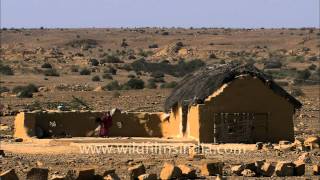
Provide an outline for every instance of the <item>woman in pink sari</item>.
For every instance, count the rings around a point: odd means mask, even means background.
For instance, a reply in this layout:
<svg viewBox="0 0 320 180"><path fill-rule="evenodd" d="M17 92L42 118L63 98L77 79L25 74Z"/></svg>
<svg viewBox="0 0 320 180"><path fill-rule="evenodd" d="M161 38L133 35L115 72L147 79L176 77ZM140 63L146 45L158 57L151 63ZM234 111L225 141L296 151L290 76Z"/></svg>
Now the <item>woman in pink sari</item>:
<svg viewBox="0 0 320 180"><path fill-rule="evenodd" d="M104 114L101 118L100 127L100 137L107 137L109 133L109 129L112 125L112 115L111 117L109 110L108 112Z"/></svg>

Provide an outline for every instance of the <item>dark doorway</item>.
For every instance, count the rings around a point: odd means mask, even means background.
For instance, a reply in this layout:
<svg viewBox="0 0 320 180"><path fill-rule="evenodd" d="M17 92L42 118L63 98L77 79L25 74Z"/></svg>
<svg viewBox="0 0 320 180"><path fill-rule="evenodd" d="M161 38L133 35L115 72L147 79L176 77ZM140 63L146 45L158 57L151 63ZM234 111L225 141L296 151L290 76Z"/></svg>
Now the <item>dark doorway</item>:
<svg viewBox="0 0 320 180"><path fill-rule="evenodd" d="M214 142L219 143L252 143L260 141L264 142L268 139L267 134L267 127L268 113L214 113Z"/></svg>

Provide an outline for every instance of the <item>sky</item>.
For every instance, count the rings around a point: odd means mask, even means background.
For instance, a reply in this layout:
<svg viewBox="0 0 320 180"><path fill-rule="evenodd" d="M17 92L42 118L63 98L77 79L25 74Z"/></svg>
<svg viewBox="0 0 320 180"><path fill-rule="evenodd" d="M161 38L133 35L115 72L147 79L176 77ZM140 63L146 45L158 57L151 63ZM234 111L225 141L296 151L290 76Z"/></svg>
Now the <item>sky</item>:
<svg viewBox="0 0 320 180"><path fill-rule="evenodd" d="M41 27L52 28L83 28L94 27L98 28L113 27L214 27L245 28L280 28L285 27L289 28L310 27L319 27L319 0L1 0L1 27L13 28L37 28Z"/></svg>

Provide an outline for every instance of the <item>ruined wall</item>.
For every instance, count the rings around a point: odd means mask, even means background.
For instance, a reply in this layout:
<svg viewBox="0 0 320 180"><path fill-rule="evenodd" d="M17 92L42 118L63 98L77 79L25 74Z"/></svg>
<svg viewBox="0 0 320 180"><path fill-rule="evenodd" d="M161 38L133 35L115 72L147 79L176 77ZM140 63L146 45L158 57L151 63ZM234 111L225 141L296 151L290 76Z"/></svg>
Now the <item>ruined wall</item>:
<svg viewBox="0 0 320 180"><path fill-rule="evenodd" d="M162 123L163 135L166 137L181 137L183 136L182 131L182 108L178 106L178 107L172 109L170 115L171 116Z"/></svg>
<svg viewBox="0 0 320 180"><path fill-rule="evenodd" d="M288 140L292 141L294 137L293 124L293 119L294 109L293 105L283 98L277 95L260 80L249 76L243 76L224 86L211 96L206 99L204 104L198 105L200 118L200 134L199 138L201 142L213 142L214 140L213 132L214 124L213 114L221 112L226 113L238 113L242 112L246 113L250 112L259 113L268 113L267 130L267 137L265 137L266 141L277 142L280 140Z"/></svg>
<svg viewBox="0 0 320 180"><path fill-rule="evenodd" d="M65 136L79 137L92 136L94 131L99 125L96 121L97 118L102 116L103 112L91 112L52 112L20 113L16 116L15 123L15 131L14 136L19 137L27 138L35 136L41 130L45 138L46 137L67 137ZM140 113L116 111L113 116L113 123L109 135L112 136L137 137L166 137L175 136L176 134L169 130L164 129L170 125L170 121L164 120L165 114L161 112L157 113Z"/></svg>
<svg viewBox="0 0 320 180"><path fill-rule="evenodd" d="M14 134L15 137L20 137L24 138L28 137L32 137L36 135L35 128L36 123L35 116L37 114L33 114L21 112L16 116L14 124L15 125Z"/></svg>
<svg viewBox="0 0 320 180"><path fill-rule="evenodd" d="M111 128L110 129L110 136L115 136L136 137L161 137L163 136L162 129L162 121L161 119L162 113L130 113L117 111L113 116L113 124Z"/></svg>

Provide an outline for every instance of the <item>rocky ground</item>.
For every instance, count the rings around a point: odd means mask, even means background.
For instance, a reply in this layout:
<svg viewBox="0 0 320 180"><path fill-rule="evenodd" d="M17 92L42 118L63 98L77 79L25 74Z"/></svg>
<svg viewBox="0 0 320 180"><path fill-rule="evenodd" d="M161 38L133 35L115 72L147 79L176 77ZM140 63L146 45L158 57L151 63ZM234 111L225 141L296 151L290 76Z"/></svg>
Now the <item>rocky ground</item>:
<svg viewBox="0 0 320 180"><path fill-rule="evenodd" d="M232 173L231 168L237 165L245 163L253 163L261 160L265 160L275 166L279 161L288 161L292 162L297 161L301 155L305 160L306 169L304 178L316 178L316 176L312 176L312 166L320 163L320 152L318 148L310 151L302 151L296 148L289 149L285 146L280 149L275 148L251 151L241 154L220 154L200 156L194 156L186 154L172 155L146 154L148 155L134 154L127 155L121 154L80 154L76 149L74 152L70 146L57 147L57 149L52 149L52 144L46 147L43 143L39 145L42 150L36 154L32 153L32 148L24 145L24 142L15 142L16 140L12 138L14 116L4 116L1 121L1 127L2 145L6 148L6 144L13 145L17 145L16 149L26 149L21 152L11 151L5 151L5 156L1 158L3 171L10 169L15 169L17 173L22 179L26 177L27 172L33 167L48 168L50 178L54 175L66 175L69 170L90 168L94 169L96 174L103 175L106 170L115 170L115 173L122 179L129 179L130 172L127 169L137 164L143 164L147 173L152 174L156 173L159 178L161 173L160 173L164 163L169 162L179 165L187 165L196 171L197 177L213 178L213 176L202 175L201 170L202 164L219 161L224 163L223 172L223 176L236 176ZM319 99L317 86L306 86L302 88L305 95L299 98L304 105L302 109L297 112L295 123L295 134L298 139L319 135ZM161 109L164 98L168 92L159 90L146 90L142 92L138 90L134 91L124 92L131 95L123 95L131 100L123 98L126 101L118 103L130 107L130 103L142 105L136 100L141 100L144 93L150 93L150 97L143 102L147 107L151 106L155 109ZM153 100L158 98L159 104L152 104ZM121 95L116 101L122 101ZM60 153L59 148L63 149ZM273 146L277 147L277 143ZM71 153L67 153L69 149ZM36 144L30 146L35 146Z"/></svg>
<svg viewBox="0 0 320 180"><path fill-rule="evenodd" d="M107 171L114 171L122 179L130 179L130 168L136 165L143 164L145 168L145 172L149 174L155 174L159 177L164 176L162 170L165 163L170 163L177 166L184 165L190 167L198 178L213 178L215 170L211 174L206 174L203 166L207 164L221 162L223 163L222 174L224 176L252 176L247 174L243 175L236 165L242 165L244 169L250 169L257 174L259 171L251 167L254 162L265 160L263 163L270 163L270 166L275 168L280 162L293 162L297 161L305 164L305 171L303 171L303 178L317 178L313 175L313 165L320 163L320 153L318 148L307 152L299 150L298 146L291 144L287 146L284 144L279 150L278 145L274 144L274 148L267 147L267 144L260 150L252 150L238 154L223 152L222 151L216 154L203 154L199 153L183 154L154 154L156 153L140 154L136 153L132 154L81 154L76 151L71 151L72 147L65 145L60 151L55 151L59 145L41 145L42 152L32 153L35 144L30 146L14 143L10 143L21 148L29 148L29 150L20 150L27 153L5 151L5 156L1 157L3 170L11 169L15 169L19 177L24 179L31 168L41 168L48 169L50 177L57 175L65 176L69 170L75 170L94 169L96 175L103 175ZM277 174L273 172L264 176L281 176L281 173L287 173L290 177L290 170L278 169ZM298 179L299 177L294 177Z"/></svg>

